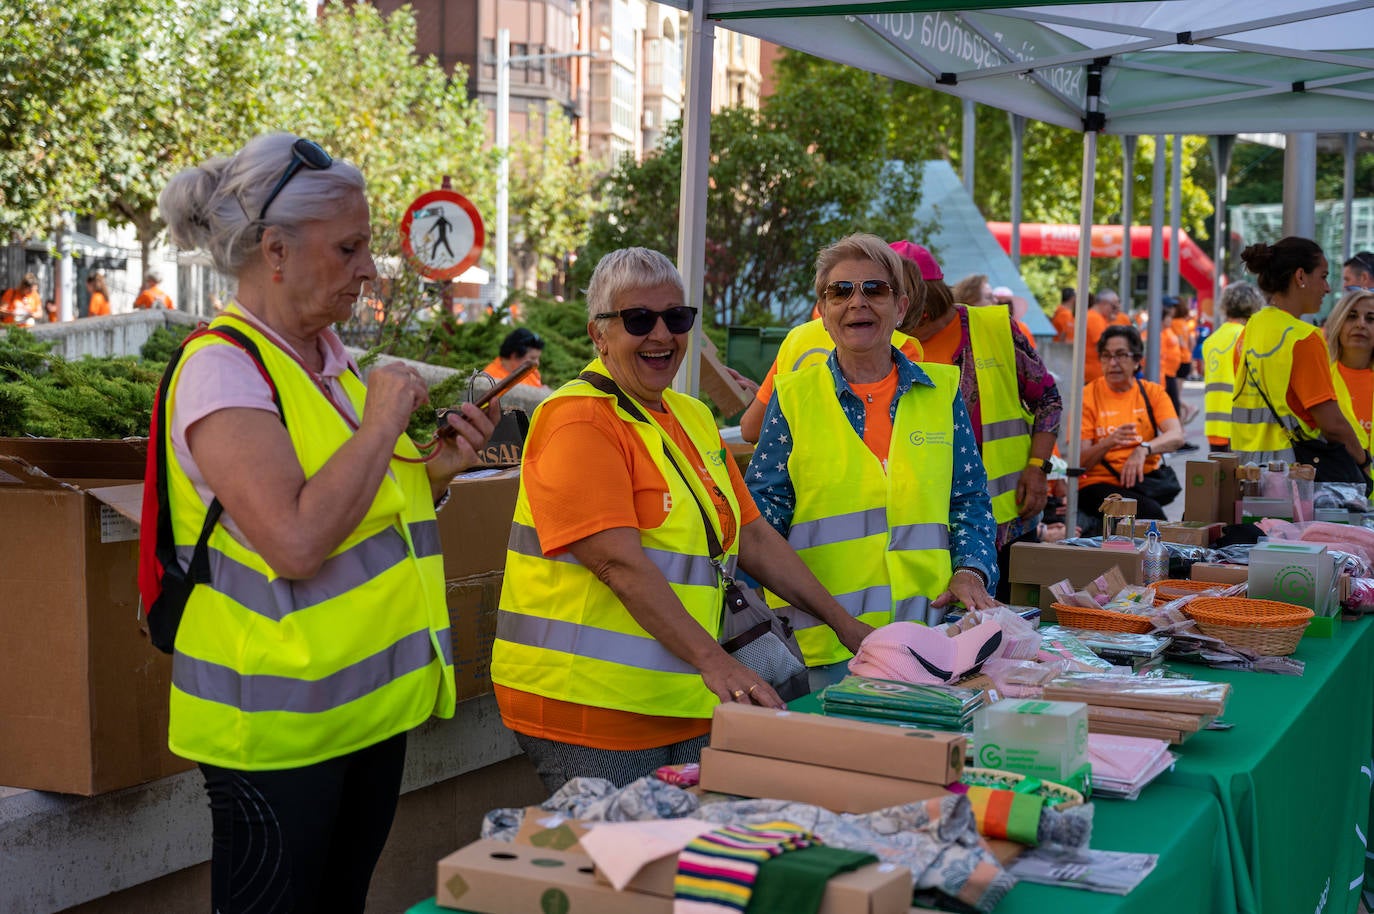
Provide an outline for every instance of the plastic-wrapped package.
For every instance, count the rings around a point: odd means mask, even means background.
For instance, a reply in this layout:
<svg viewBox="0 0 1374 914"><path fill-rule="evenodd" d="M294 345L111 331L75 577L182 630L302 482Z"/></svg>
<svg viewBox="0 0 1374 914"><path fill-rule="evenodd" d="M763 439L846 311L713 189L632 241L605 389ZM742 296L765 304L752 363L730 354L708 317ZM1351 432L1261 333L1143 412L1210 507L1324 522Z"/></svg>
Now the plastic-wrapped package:
<svg viewBox="0 0 1374 914"><path fill-rule="evenodd" d="M1104 672L1114 669L1112 664L1100 658L1075 637L1061 633L1043 634L1039 659L1045 663L1062 660L1068 671L1081 671Z"/></svg>
<svg viewBox="0 0 1374 914"><path fill-rule="evenodd" d="M1374 578L1364 577L1357 577L1352 580L1349 597L1342 604L1347 611L1357 613L1367 613L1374 612Z"/></svg>
<svg viewBox="0 0 1374 914"><path fill-rule="evenodd" d="M989 677L1004 698L1037 698L1041 696L1044 685L1067 670L1069 664L1063 660L1048 660L1044 662L995 658L985 662L981 672Z"/></svg>
<svg viewBox="0 0 1374 914"><path fill-rule="evenodd" d="M1040 647L1040 637L1034 625L1012 610L1001 606L988 609L971 611L965 618L976 624L989 621L997 623L1001 627L1003 634L1003 642L993 656L1013 660L1033 660L1038 654Z"/></svg>

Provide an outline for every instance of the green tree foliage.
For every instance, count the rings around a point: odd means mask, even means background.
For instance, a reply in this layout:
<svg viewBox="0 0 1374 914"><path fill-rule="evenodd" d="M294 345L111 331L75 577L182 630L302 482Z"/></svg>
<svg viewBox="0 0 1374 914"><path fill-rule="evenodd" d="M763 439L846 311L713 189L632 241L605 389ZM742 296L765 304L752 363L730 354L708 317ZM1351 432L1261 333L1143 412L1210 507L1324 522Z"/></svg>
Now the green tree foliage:
<svg viewBox="0 0 1374 914"><path fill-rule="evenodd" d="M596 165L582 159L579 141L573 126L558 107L553 107L547 119L533 115L530 131L511 142L509 205L511 231L510 257L515 271L514 289L536 290L542 281L562 292L565 288L567 257L586 243L594 204L589 191L595 179Z"/></svg>

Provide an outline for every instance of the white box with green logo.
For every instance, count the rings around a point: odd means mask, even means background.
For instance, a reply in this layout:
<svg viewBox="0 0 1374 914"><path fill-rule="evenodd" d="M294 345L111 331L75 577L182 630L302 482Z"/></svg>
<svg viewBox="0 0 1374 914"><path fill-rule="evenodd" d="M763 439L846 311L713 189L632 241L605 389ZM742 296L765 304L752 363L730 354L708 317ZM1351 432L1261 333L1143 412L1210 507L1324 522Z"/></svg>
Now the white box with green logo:
<svg viewBox="0 0 1374 914"><path fill-rule="evenodd" d="M981 709L974 717L974 762L977 767L999 769L1063 783L1088 763L1088 715L1086 703L1047 701L1032 699L1005 699Z"/></svg>

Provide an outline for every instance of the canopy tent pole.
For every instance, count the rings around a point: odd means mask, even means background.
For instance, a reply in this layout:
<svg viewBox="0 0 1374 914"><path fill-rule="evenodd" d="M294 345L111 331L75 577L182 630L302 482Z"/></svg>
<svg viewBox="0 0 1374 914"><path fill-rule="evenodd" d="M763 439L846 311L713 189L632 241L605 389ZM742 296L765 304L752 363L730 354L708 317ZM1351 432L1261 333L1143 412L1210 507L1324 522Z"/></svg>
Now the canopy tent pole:
<svg viewBox="0 0 1374 914"><path fill-rule="evenodd" d="M1285 236L1296 236L1315 239L1315 197L1316 135L1313 131L1286 134L1284 161L1283 198L1283 232Z"/></svg>
<svg viewBox="0 0 1374 914"><path fill-rule="evenodd" d="M1216 177L1213 233L1214 247L1213 301L1212 310L1214 327L1219 327L1225 318L1218 308L1229 255L1229 221L1227 215L1228 179L1236 135L1220 135L1209 138Z"/></svg>
<svg viewBox="0 0 1374 914"><path fill-rule="evenodd" d="M700 381L699 354L703 349L704 323L715 318L712 309L704 299L706 212L710 154L711 85L713 68L714 22L705 17L705 3L695 3L689 14L685 111L682 121L682 158L679 211L678 268L683 277L685 303L700 308L700 317L689 337L687 353L673 382L673 390L693 396L697 395Z"/></svg>
<svg viewBox="0 0 1374 914"><path fill-rule="evenodd" d="M1343 208L1343 224L1342 265L1354 255L1353 224L1353 200L1355 176L1356 142L1358 136L1354 133L1345 133L1344 138Z"/></svg>
<svg viewBox="0 0 1374 914"><path fill-rule="evenodd" d="M1129 312L1133 298L1132 275L1131 232L1134 215L1133 211L1134 197L1134 167L1138 137L1124 134L1121 138L1123 158L1123 173L1121 207L1122 247L1119 281L1119 296L1123 308ZM1080 300L1086 303L1086 296L1080 295Z"/></svg>
<svg viewBox="0 0 1374 914"><path fill-rule="evenodd" d="M976 137L976 105L972 99L964 98L962 104L962 137L960 150L961 160L961 179L968 194L972 197L974 192L975 153Z"/></svg>
<svg viewBox="0 0 1374 914"><path fill-rule="evenodd" d="M1151 235L1147 293L1148 330L1151 336L1146 352L1146 379L1156 383L1160 383L1160 365L1161 359L1160 332L1162 325L1163 259L1163 239L1166 141L1164 135L1155 135L1154 140L1154 153L1152 179Z"/></svg>
<svg viewBox="0 0 1374 914"><path fill-rule="evenodd" d="M1082 407L1088 312L1084 290L1088 289L1091 277L1091 233L1094 222L1093 210L1098 133L1104 127L1105 119L1098 109L1102 79L1102 64L1094 63L1087 68L1086 114L1083 121L1084 131L1081 190L1077 286L1080 304L1075 313L1075 330L1072 348L1072 377L1068 379L1066 405L1069 416L1068 435L1066 454L1069 469L1065 516L1066 532L1073 534L1078 520L1078 469L1081 465L1082 427Z"/></svg>
<svg viewBox="0 0 1374 914"><path fill-rule="evenodd" d="M1181 197L1181 167L1182 135L1173 135L1171 154L1170 224L1167 290L1170 296L1180 297L1180 281L1179 270L1181 255L1180 251L1182 202Z"/></svg>
<svg viewBox="0 0 1374 914"><path fill-rule="evenodd" d="M1019 275L1021 263L1021 240L1023 167L1024 134L1027 118L1021 115L1011 114L1010 118L1012 142L1012 154L1011 195L1010 206L1011 224L1010 257Z"/></svg>

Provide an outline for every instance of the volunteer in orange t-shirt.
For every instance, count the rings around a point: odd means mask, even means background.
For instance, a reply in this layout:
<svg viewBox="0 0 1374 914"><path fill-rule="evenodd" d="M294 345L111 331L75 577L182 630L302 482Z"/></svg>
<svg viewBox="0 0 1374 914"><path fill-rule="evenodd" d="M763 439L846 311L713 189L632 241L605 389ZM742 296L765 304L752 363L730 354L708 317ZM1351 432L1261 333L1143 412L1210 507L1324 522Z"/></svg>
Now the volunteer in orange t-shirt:
<svg viewBox="0 0 1374 914"><path fill-rule="evenodd" d="M499 380L505 377L526 362L531 361L538 366L544 347L544 340L527 328L521 327L510 332L503 341L498 352L498 357L486 366L484 371L494 379ZM544 386L537 367L518 383L538 388Z"/></svg>
<svg viewBox="0 0 1374 914"><path fill-rule="evenodd" d="M830 625L852 651L872 629L848 614L759 513L704 404L669 389L687 349L697 309L685 306L681 278L667 257L642 247L608 253L596 266L587 289L589 332L600 357L586 370L619 386L634 413L597 385L578 378L563 387L536 410L525 448L517 506L501 599L491 669L498 707L551 793L572 777L602 777L622 786L667 764L695 762L708 737L712 708L718 701L784 707L768 681L720 648L721 600L714 569L703 560L703 521L708 514L723 549L738 545L738 566L779 595Z"/></svg>
<svg viewBox="0 0 1374 914"><path fill-rule="evenodd" d="M174 306L172 300L168 294L160 288L161 276L155 272L149 272L145 277L141 290L133 303L133 308L137 310L160 309L173 310Z"/></svg>
<svg viewBox="0 0 1374 914"><path fill-rule="evenodd" d="M12 324L29 325L34 323L42 312L42 302L37 287L38 280L35 274L30 272L23 276L18 286L7 289L0 296L0 324Z"/></svg>
<svg viewBox="0 0 1374 914"><path fill-rule="evenodd" d="M1327 342L1331 363L1332 379L1341 408L1366 450L1374 449L1374 293L1360 289L1345 294L1332 311L1326 323L1328 337Z"/></svg>
<svg viewBox="0 0 1374 914"><path fill-rule="evenodd" d="M1061 301L1050 322L1056 331L1054 342L1072 342L1074 333L1074 311L1076 307L1076 291L1068 287L1061 289Z"/></svg>
<svg viewBox="0 0 1374 914"><path fill-rule="evenodd" d="M1099 341L1104 331L1114 320L1120 309L1120 299L1116 292L1108 288L1097 293L1096 297L1091 299L1087 316L1086 343L1086 352L1084 370L1084 383L1089 384L1103 376L1103 365L1098 361Z"/></svg>
<svg viewBox="0 0 1374 914"><path fill-rule="evenodd" d="M1100 505L1112 493L1137 500L1137 516L1146 519L1165 519L1163 508L1172 498L1161 503L1138 488L1142 478L1160 467L1160 455L1177 450L1184 440L1181 425L1165 390L1160 385L1135 378L1144 354L1144 343L1135 328L1111 326L1105 330L1097 346L1105 376L1091 383L1084 392L1082 411L1083 435L1081 461L1086 473L1080 480L1080 511L1101 520Z"/></svg>
<svg viewBox="0 0 1374 914"><path fill-rule="evenodd" d="M96 272L90 275L85 282L90 297L87 312L88 316L101 316L111 314L107 284L103 273Z"/></svg>

